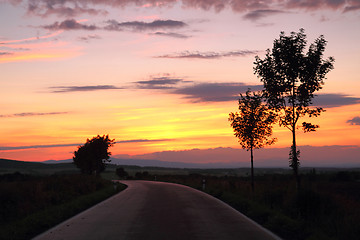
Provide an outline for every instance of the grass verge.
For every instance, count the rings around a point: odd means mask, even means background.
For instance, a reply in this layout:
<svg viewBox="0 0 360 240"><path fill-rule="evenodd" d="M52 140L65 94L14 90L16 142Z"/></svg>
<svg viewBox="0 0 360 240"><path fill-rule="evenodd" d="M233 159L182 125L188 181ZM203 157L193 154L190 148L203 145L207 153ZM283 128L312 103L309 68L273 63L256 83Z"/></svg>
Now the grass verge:
<svg viewBox="0 0 360 240"><path fill-rule="evenodd" d="M88 194L79 196L69 201L56 205L50 206L30 214L25 217L2 225L0 229L0 239L30 239L47 230L52 227L85 210L123 190L127 187L120 183L115 191L113 184L109 184L101 189Z"/></svg>

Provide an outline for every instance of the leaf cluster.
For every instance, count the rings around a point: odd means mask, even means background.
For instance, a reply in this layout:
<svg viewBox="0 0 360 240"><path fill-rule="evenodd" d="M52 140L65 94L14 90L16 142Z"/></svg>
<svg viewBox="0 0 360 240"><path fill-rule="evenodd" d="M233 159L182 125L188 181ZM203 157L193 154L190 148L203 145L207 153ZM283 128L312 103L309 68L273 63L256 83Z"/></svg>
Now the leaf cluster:
<svg viewBox="0 0 360 240"><path fill-rule="evenodd" d="M333 69L334 58L323 59L323 55L325 48L327 42L322 35L311 44L306 54L305 49L307 43L304 29L300 29L298 33L292 32L290 36L286 36L282 31L279 39L275 39L272 50L268 49L265 58L261 60L257 55L254 64L255 64L254 71L265 85L264 97L271 108L279 112L279 122L281 126L285 126L291 130L295 130L298 119L303 116L316 117L325 110L321 108L309 108L314 97L314 93L322 88L326 74ZM303 128L305 132L313 131L319 126L308 123L304 123Z"/></svg>
<svg viewBox="0 0 360 240"><path fill-rule="evenodd" d="M272 132L272 124L276 121L276 117L275 113L268 108L263 102L263 98L261 93L256 94L254 91L251 95L251 90L248 90L245 95L240 94L239 105L239 112L231 113L229 115L229 120L234 131L234 135L239 139L239 142L243 149L248 149L246 150L261 148L266 145L272 145L276 140L275 138L271 138Z"/></svg>

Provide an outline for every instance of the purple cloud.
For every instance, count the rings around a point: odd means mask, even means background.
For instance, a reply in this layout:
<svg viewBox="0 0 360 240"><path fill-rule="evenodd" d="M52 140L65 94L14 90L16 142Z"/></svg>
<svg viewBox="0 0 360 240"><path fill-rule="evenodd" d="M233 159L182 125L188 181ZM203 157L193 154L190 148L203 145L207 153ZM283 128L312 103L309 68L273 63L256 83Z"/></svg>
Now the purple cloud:
<svg viewBox="0 0 360 240"><path fill-rule="evenodd" d="M55 93L59 93L76 92L95 91L102 90L113 90L122 89L124 88L113 86L115 85L94 85L90 86L60 86L50 87L50 89L56 89L51 92Z"/></svg>
<svg viewBox="0 0 360 240"><path fill-rule="evenodd" d="M70 147L74 146L75 147L83 144L81 143L74 143L70 144L55 144L39 145L19 146L10 147L4 146L0 146L0 151L20 150L30 149L47 148L66 147ZM115 143L119 144L126 143L135 143L152 142L171 141L174 139L134 139L132 140L126 140L116 141Z"/></svg>
<svg viewBox="0 0 360 240"><path fill-rule="evenodd" d="M183 83L188 83L192 81L185 81L184 79L180 78L176 78L170 77L167 73L166 76L158 77L151 77L151 79L150 80L140 81L135 82L137 86L137 88L142 89L172 89L176 88L178 84Z"/></svg>
<svg viewBox="0 0 360 240"><path fill-rule="evenodd" d="M47 112L43 113L39 112L25 112L23 113L19 113L4 115L0 115L0 118L4 118L21 117L25 117L40 116L53 115L68 114L68 112Z"/></svg>
<svg viewBox="0 0 360 240"><path fill-rule="evenodd" d="M243 18L247 20L255 21L261 18L264 18L273 15L285 13L287 12L281 10L265 9L259 9L257 10L251 11L246 14L245 14Z"/></svg>
<svg viewBox="0 0 360 240"><path fill-rule="evenodd" d="M152 30L165 29L174 29L181 28L187 26L187 24L181 21L169 20L155 20L151 22L136 21L122 22L118 22L115 20L110 20L106 22L108 24L104 29L112 31L121 31L125 30L142 31Z"/></svg>
<svg viewBox="0 0 360 240"><path fill-rule="evenodd" d="M260 51L242 50L237 50L237 51L217 52L202 52L196 51L190 52L192 51L186 51L178 53L161 55L160 56L156 56L153 58L163 58L184 59L218 59L226 57L241 57L245 56L254 55L258 53Z"/></svg>
<svg viewBox="0 0 360 240"><path fill-rule="evenodd" d="M154 33L150 33L150 35L162 36L175 38L179 38L184 39L192 37L190 36L178 33L170 32L156 32Z"/></svg>
<svg viewBox="0 0 360 240"><path fill-rule="evenodd" d="M360 104L360 98L355 97L351 97L344 94L319 94L313 98L313 105L325 108L329 108L345 106L347 105Z"/></svg>
<svg viewBox="0 0 360 240"><path fill-rule="evenodd" d="M12 55L14 53L8 52L0 52L0 56Z"/></svg>
<svg viewBox="0 0 360 240"><path fill-rule="evenodd" d="M99 29L94 25L90 25L82 24L73 19L69 19L62 22L56 22L50 25L41 26L44 28L50 30L94 30Z"/></svg>
<svg viewBox="0 0 360 240"><path fill-rule="evenodd" d="M194 102L215 102L232 101L236 101L239 97L239 93L245 93L249 88L253 91L257 91L262 90L263 86L261 85L247 85L243 83L201 83L190 86L182 87L175 90L170 93L184 95L184 98L192 100Z"/></svg>
<svg viewBox="0 0 360 240"><path fill-rule="evenodd" d="M267 0L263 1L245 0L179 0L163 0L160 2L156 0L120 0L116 1L100 0L27 0L6 0L15 5L26 6L28 14L32 14L44 17L52 15L71 17L78 16L82 14L95 15L105 15L109 13L103 7L116 8L123 8L128 6L149 7L154 8L171 7L178 3L182 5L185 8L201 9L207 11L212 11L219 12L227 8L232 10L232 11L241 13L264 9L275 9L280 10L303 9L311 11L316 11L326 9L343 11L345 13L351 11L358 11L360 8L359 0L321 0L317 1L311 0Z"/></svg>
<svg viewBox="0 0 360 240"><path fill-rule="evenodd" d="M358 117L355 117L347 121L347 123L349 123L351 125L360 125L360 117L356 116Z"/></svg>
<svg viewBox="0 0 360 240"><path fill-rule="evenodd" d="M79 40L87 42L90 40L96 39L100 39L102 38L98 35L94 34L95 35L89 35L77 38L79 39Z"/></svg>

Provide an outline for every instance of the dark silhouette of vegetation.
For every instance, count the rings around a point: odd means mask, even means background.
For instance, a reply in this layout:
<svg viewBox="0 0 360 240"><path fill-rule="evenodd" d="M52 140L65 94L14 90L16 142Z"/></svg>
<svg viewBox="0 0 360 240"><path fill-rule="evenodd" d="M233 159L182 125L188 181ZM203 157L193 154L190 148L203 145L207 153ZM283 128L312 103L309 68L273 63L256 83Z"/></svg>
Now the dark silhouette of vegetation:
<svg viewBox="0 0 360 240"><path fill-rule="evenodd" d="M111 181L89 175L72 174L68 175L39 176L17 173L0 175L0 239L29 239L52 227L103 200L124 189L122 185L115 190Z"/></svg>
<svg viewBox="0 0 360 240"><path fill-rule="evenodd" d="M276 119L275 114L262 102L262 98L261 93L257 94L248 90L245 95L240 94L240 99L238 100L239 108L239 112L231 113L229 115L229 120L234 131L234 135L239 139L239 142L243 149L250 150L251 154L251 180L252 190L254 193L254 178L253 155L253 149L258 149L264 147L265 145L269 145L273 144L276 140L275 138L271 138L272 132L272 125Z"/></svg>
<svg viewBox="0 0 360 240"><path fill-rule="evenodd" d="M77 151L74 152L73 163L79 168L80 168L82 173L99 175L98 174L105 170L105 166L106 162L110 162L109 158L112 153L108 151L109 147L113 146L115 139L110 140L109 135L103 136L98 135L97 137L93 137L90 141L88 138L86 142L83 146L79 146Z"/></svg>
<svg viewBox="0 0 360 240"><path fill-rule="evenodd" d="M290 174L264 174L255 176L256 183L256 191L252 196L248 194L251 188L251 177L204 175L199 174L181 175L157 175L158 180L179 183L202 190L202 181L206 178L206 192L225 202L284 239L291 240L328 240L332 239L347 240L359 240L360 230L360 174L359 170L344 171L338 172L333 169L328 171L322 170L320 174L310 169L302 175L302 188L298 191L290 185L294 184L290 180L294 177ZM348 176L343 179L344 174Z"/></svg>
<svg viewBox="0 0 360 240"><path fill-rule="evenodd" d="M116 175L120 178L125 178L129 175L128 174L124 169L125 168L120 167L118 168L116 168Z"/></svg>
<svg viewBox="0 0 360 240"><path fill-rule="evenodd" d="M325 48L327 42L322 35L318 38L310 46L306 54L304 51L307 43L304 29L300 29L298 33L293 32L288 37L281 31L280 38L275 40L271 52L268 48L265 58L261 59L256 55L254 71L264 84L264 96L268 105L278 113L279 122L280 126L284 126L292 132L292 146L289 156L290 162L290 166L293 170L298 188L300 185L300 180L298 174L300 151L297 150L296 143L296 129L298 129L298 120L302 117L318 117L324 110L320 107L309 108L314 97L314 92L319 91L324 83L325 76L333 67L334 58L323 59L323 55ZM315 131L319 126L303 121L302 126L304 132L310 132Z"/></svg>

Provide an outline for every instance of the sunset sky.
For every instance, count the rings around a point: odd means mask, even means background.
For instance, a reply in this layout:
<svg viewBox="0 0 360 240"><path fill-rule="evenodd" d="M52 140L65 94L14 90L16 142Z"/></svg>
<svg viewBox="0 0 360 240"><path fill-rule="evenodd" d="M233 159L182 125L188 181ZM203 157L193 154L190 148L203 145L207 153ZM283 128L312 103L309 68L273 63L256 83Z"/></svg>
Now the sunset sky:
<svg viewBox="0 0 360 240"><path fill-rule="evenodd" d="M118 142L110 151L115 155L138 155L165 151L218 148L240 148L228 121L228 114L237 110L237 94L250 88L258 91L263 85L253 72L255 55L263 58L266 51L283 30L286 34L304 28L309 44L322 34L328 42L325 52L325 58L332 56L335 60L334 69L327 76L323 89L317 93L315 104L325 108L326 112L310 121L321 126L317 132L304 134L299 131L297 137L298 145L320 146L352 146L360 149L360 81L359 77L360 57L360 0L263 0L108 0L0 0L0 158L4 158L28 161L56 160L72 158L74 150L88 138L98 135L108 134ZM282 148L291 146L291 134L289 130L275 126L273 134L279 141L269 148Z"/></svg>

